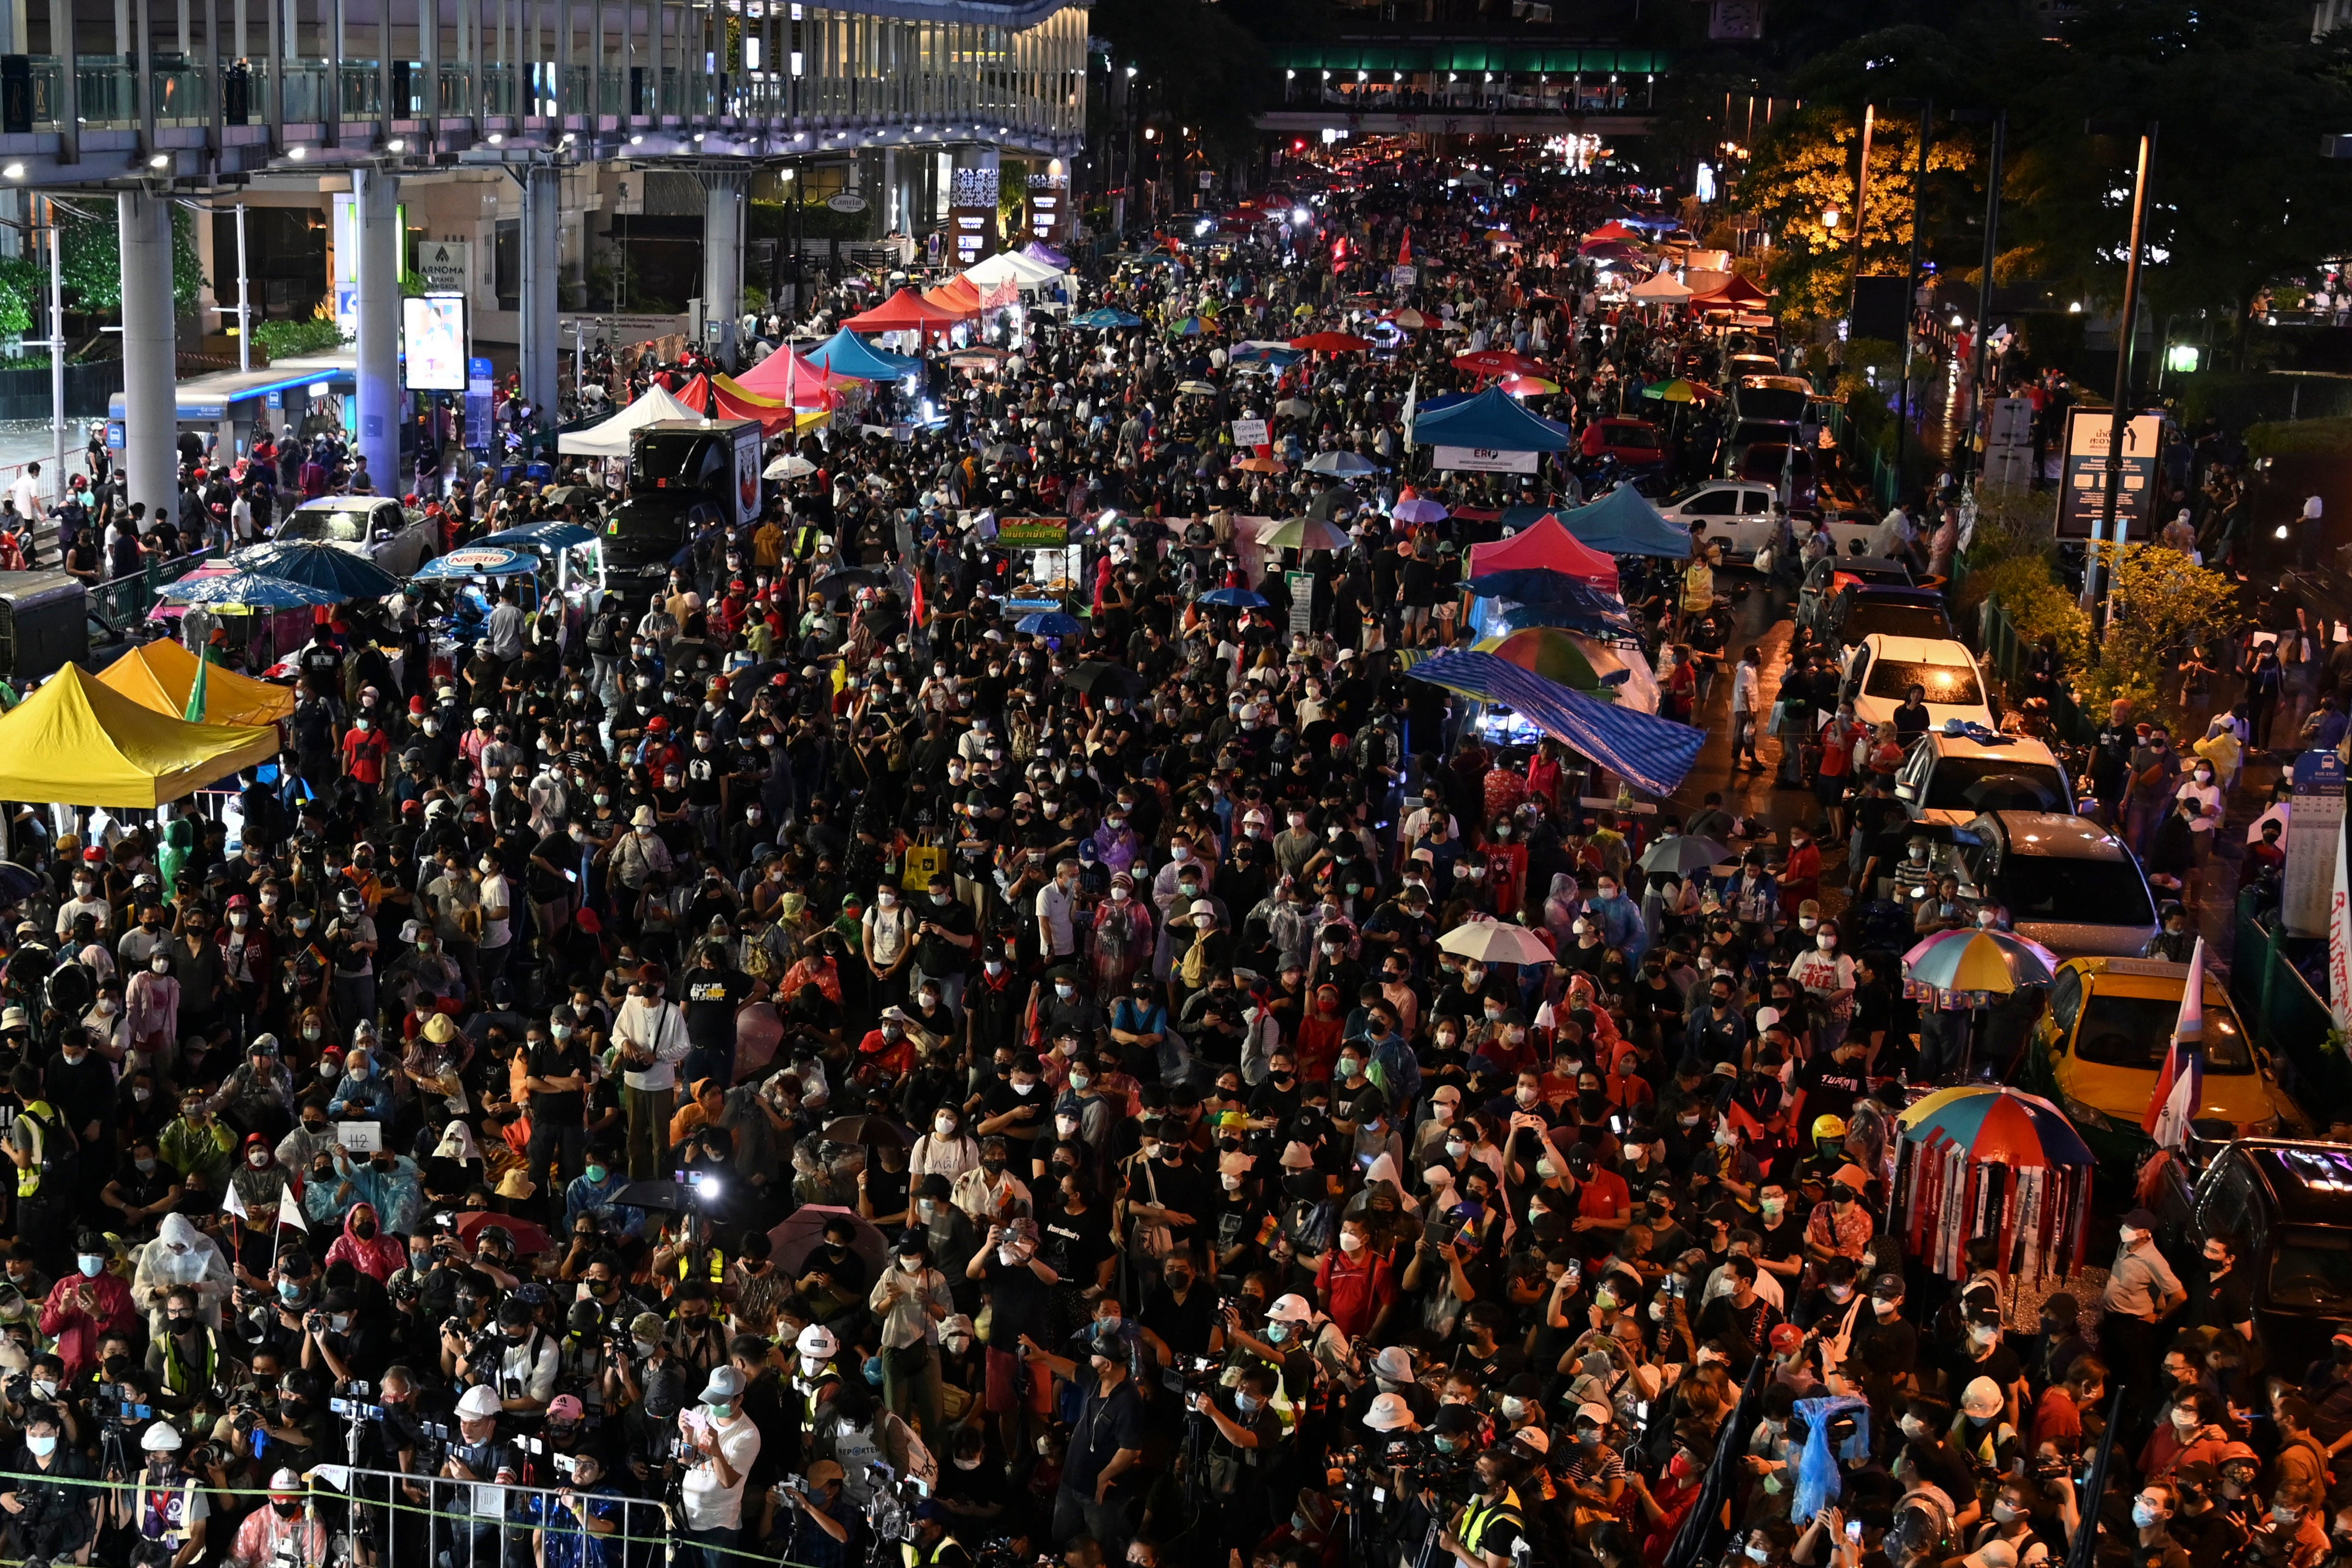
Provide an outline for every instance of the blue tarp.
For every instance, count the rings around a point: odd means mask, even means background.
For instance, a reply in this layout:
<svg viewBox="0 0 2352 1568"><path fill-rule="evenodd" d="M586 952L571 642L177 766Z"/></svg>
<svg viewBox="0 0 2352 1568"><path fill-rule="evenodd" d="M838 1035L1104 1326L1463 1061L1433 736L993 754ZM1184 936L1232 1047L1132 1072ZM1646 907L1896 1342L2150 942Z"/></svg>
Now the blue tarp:
<svg viewBox="0 0 2352 1568"><path fill-rule="evenodd" d="M1535 414L1497 387L1432 413L1416 411L1412 437L1417 444L1437 444L1508 452L1556 452L1570 449L1574 436L1567 426Z"/></svg>
<svg viewBox="0 0 2352 1568"><path fill-rule="evenodd" d="M1612 555L1639 555L1685 559L1691 553L1690 533L1667 521L1654 506L1631 485L1622 485L1603 497L1585 507L1562 515L1561 521L1573 537L1584 544Z"/></svg>
<svg viewBox="0 0 2352 1568"><path fill-rule="evenodd" d="M1454 651L1418 663L1406 672L1412 677L1506 706L1564 744L1618 772L1643 790L1657 796L1668 796L1680 787L1697 758L1706 738L1701 730L1616 704L1596 700L1488 653Z"/></svg>
<svg viewBox="0 0 2352 1568"><path fill-rule="evenodd" d="M1541 569L1521 569L1492 572L1470 580L1463 586L1476 598L1498 600L1501 619L1517 622L1514 630L1533 624L1560 627L1599 636L1634 636L1638 631L1621 598L1562 573ZM1535 619L1528 619L1522 612L1532 612Z"/></svg>
<svg viewBox="0 0 2352 1568"><path fill-rule="evenodd" d="M845 327L805 355L807 361L833 373L866 381L896 381L920 369L920 361L875 349Z"/></svg>

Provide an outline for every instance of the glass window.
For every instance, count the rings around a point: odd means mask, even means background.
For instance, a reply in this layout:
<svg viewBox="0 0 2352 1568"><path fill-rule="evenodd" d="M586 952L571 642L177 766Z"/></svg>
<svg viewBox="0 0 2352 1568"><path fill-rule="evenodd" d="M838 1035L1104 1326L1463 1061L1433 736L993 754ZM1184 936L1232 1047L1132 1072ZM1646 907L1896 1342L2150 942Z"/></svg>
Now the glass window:
<svg viewBox="0 0 2352 1568"><path fill-rule="evenodd" d="M368 538L368 514L353 510L320 508L298 510L276 531L278 538L318 540L340 544L366 542Z"/></svg>
<svg viewBox="0 0 2352 1568"><path fill-rule="evenodd" d="M2270 1282L2273 1302L2283 1307L2322 1307L2333 1312L2352 1290L2352 1230L2306 1226L2282 1227L2274 1241Z"/></svg>
<svg viewBox="0 0 2352 1568"><path fill-rule="evenodd" d="M1974 666L1881 658L1871 667L1864 690L1865 695L1902 700L1913 685L1923 686L1928 704L1949 706L1981 706L1984 699Z"/></svg>
<svg viewBox="0 0 2352 1568"><path fill-rule="evenodd" d="M2074 1055L2086 1062L2154 1071L2161 1070L2179 1007L2178 998L2106 995L2093 988L2076 1037ZM2252 1059L2232 1013L2208 1002L2205 1019L2206 1071L2240 1075L2253 1071ZM2074 872L2099 862L2050 862ZM2089 923L2119 923L2103 919Z"/></svg>
<svg viewBox="0 0 2352 1568"><path fill-rule="evenodd" d="M2080 971L2069 967L2061 969L2052 988L2050 1006L2054 1025L2062 1040L2074 1026L2081 1007L2084 988Z"/></svg>
<svg viewBox="0 0 2352 1568"><path fill-rule="evenodd" d="M1931 779L1928 809L1982 810L1989 809L1978 786L1987 780L2022 781L2040 796L2039 806L2026 807L2012 799L1999 809L2034 809L2061 812L2070 809L2063 779L2054 768L2042 764L1990 758L1946 757L1936 764Z"/></svg>

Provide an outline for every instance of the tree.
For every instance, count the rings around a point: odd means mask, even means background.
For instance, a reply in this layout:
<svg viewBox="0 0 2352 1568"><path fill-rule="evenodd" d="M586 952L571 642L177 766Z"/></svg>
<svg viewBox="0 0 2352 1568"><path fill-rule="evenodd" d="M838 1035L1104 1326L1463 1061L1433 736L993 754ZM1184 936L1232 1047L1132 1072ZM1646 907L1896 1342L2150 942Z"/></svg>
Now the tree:
<svg viewBox="0 0 2352 1568"><path fill-rule="evenodd" d="M1766 271L1783 317L1801 321L1832 319L1845 313L1853 252L1861 132L1859 119L1833 107L1815 106L1780 121L1760 141L1749 168L1738 183L1736 201L1762 220L1772 242ZM1861 273L1899 276L1908 265L1913 223L1917 139L1916 124L1882 116L1872 136L1869 190L1863 215ZM1939 139L1931 143L1927 161L1930 172L1967 171L1974 160L1974 149L1966 143ZM1838 220L1834 231L1825 220L1834 211Z"/></svg>
<svg viewBox="0 0 2352 1568"><path fill-rule="evenodd" d="M61 270L66 307L86 315L117 312L121 305L120 234L116 210L110 204L69 211L61 209L65 244ZM171 210L173 273L175 313L186 314L206 284L194 245L193 222L189 211L174 203Z"/></svg>
<svg viewBox="0 0 2352 1568"><path fill-rule="evenodd" d="M2112 573L2112 612L2095 657L2077 684L2078 693L2093 710L2117 697L2130 698L2142 712L2159 705L2167 674L2178 668L2188 651L2220 639L2242 619L2235 583L2225 574L2200 566L2187 554L2150 543L2096 546L2102 567Z"/></svg>

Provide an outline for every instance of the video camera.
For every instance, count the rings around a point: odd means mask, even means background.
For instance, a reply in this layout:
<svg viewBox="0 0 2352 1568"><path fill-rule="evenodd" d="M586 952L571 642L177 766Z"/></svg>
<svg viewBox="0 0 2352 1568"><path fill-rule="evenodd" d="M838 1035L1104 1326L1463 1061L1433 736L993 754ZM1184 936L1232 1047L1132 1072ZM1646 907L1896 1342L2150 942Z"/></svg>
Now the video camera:
<svg viewBox="0 0 2352 1568"><path fill-rule="evenodd" d="M923 1483L912 1478L901 1479L888 1464L875 1462L866 1466L871 1490L866 1516L876 1542L914 1542L915 1509L929 1494Z"/></svg>
<svg viewBox="0 0 2352 1568"><path fill-rule="evenodd" d="M115 1424L152 1419L156 1413L152 1406L138 1401L143 1392L135 1385L117 1383L100 1383L97 1387L94 1406L106 1423Z"/></svg>
<svg viewBox="0 0 2352 1568"><path fill-rule="evenodd" d="M1192 1394L1206 1391L1215 1385L1223 1370L1223 1364L1211 1356L1176 1356L1160 1373L1162 1385L1171 1393L1189 1399Z"/></svg>

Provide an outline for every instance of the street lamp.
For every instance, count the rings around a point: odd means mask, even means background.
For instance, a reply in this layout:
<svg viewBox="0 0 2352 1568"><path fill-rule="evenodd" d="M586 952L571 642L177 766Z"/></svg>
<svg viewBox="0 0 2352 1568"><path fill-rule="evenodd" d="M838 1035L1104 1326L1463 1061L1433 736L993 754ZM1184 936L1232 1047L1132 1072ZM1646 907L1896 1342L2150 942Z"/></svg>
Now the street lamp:
<svg viewBox="0 0 2352 1568"><path fill-rule="evenodd" d="M2137 325L2150 170L2158 123L2151 119L2139 129L2124 297L2120 319L2111 421L2099 522L2095 526L2085 568L2082 609L2095 612L2099 569L2097 548L2101 542L2121 542L2116 531L2125 438L2128 424L2132 354ZM2085 134L2098 134L2104 127L2096 120L2086 123Z"/></svg>

